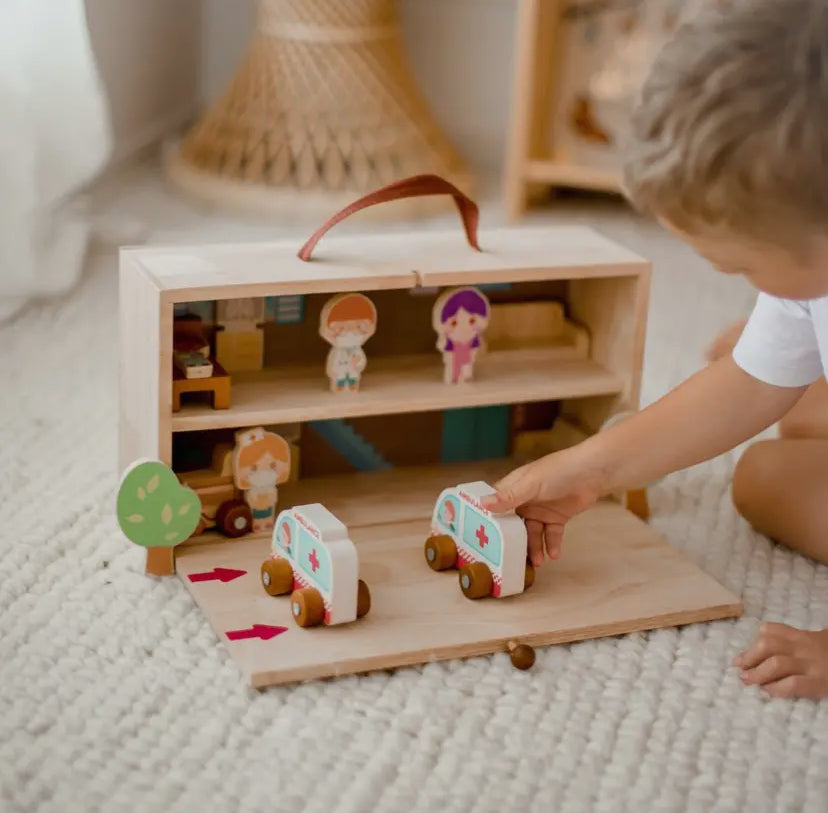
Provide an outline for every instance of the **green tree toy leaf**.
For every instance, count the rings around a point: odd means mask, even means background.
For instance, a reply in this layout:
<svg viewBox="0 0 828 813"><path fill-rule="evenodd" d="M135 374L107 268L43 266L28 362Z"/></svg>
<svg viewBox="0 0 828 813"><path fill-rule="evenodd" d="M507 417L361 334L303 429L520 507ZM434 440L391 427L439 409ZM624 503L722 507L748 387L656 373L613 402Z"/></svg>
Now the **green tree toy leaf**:
<svg viewBox="0 0 828 813"><path fill-rule="evenodd" d="M201 503L196 493L182 485L172 470L160 461L145 460L138 461L128 468L122 479L118 493L116 511L120 527L130 541L144 547L170 547L181 543L191 536L198 525L201 514Z"/></svg>

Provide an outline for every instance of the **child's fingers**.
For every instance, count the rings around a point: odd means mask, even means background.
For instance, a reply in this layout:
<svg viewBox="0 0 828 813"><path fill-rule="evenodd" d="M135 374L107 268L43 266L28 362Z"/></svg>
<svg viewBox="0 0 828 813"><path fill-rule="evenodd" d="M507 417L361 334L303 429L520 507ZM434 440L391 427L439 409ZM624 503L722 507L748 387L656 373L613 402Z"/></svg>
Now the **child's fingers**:
<svg viewBox="0 0 828 813"><path fill-rule="evenodd" d="M773 655L791 655L793 650L793 645L788 635L781 635L775 630L769 628L783 625L773 625L763 624L755 641L748 649L737 655L733 664L743 669L750 669L755 667L760 663Z"/></svg>
<svg viewBox="0 0 828 813"><path fill-rule="evenodd" d="M761 690L768 695L775 698L787 698L808 697L817 699L822 696L819 680L809 676L798 674L785 677L780 680L764 685Z"/></svg>
<svg viewBox="0 0 828 813"><path fill-rule="evenodd" d="M544 524L535 520L526 520L525 523L527 531L528 543L528 557L532 564L537 567L543 565L544 555Z"/></svg>
<svg viewBox="0 0 828 813"><path fill-rule="evenodd" d="M482 501L483 507L490 511L497 513L513 510L537 496L537 489L532 479L527 473L526 468L523 467L512 472L495 485L495 494L484 497Z"/></svg>
<svg viewBox="0 0 828 813"><path fill-rule="evenodd" d="M563 528L555 525L546 525L545 530L546 552L549 559L556 559L560 557L563 535Z"/></svg>
<svg viewBox="0 0 828 813"><path fill-rule="evenodd" d="M795 674L802 674L804 666L798 659L789 655L783 655L773 654L754 668L743 670L741 674L742 681L747 684L765 685Z"/></svg>

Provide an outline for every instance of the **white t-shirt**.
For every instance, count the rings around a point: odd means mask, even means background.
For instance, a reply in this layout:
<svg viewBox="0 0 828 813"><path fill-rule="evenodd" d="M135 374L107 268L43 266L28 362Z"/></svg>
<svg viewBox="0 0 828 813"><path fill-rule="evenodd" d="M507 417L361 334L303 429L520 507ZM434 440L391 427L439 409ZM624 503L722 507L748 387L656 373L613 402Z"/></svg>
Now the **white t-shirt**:
<svg viewBox="0 0 828 813"><path fill-rule="evenodd" d="M828 374L828 297L810 300L786 300L760 293L753 311L733 352L734 361L750 375L769 384L787 387L805 386Z"/></svg>

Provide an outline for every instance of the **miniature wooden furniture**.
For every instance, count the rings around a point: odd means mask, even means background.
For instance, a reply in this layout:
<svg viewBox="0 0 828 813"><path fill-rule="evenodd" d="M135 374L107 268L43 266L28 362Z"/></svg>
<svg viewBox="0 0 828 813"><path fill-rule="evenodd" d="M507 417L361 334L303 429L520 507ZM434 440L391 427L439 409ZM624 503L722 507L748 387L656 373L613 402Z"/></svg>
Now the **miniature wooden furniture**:
<svg viewBox="0 0 828 813"><path fill-rule="evenodd" d="M460 464L433 455L424 463L339 475L303 476L279 489L281 508L321 503L344 524L359 554L360 575L371 585L371 614L358 624L309 632L285 626L285 603L263 601L260 569L269 554L270 534L254 534L231 543L209 534L193 537L161 558L148 561L148 571L159 575L176 571L253 685L262 686L505 650L510 639L533 646L739 615L741 603L620 504L605 501L568 524L563 558L539 570L533 587L523 595L470 603L451 579L437 578L422 559L436 498L450 483L495 482L515 466L508 435L509 410L557 415L589 436L611 415L638 405L650 274L649 262L585 227L488 230L477 234L474 205L461 194L456 198L466 230L350 237L324 236L328 223L298 253L295 243L123 249L120 262L121 398L120 460L123 466L144 455L170 464L183 439L302 422L301 445L313 424L325 424L331 437L354 440L359 421L397 422L394 434L416 452L430 443L428 415L459 415L461 421L444 420L444 430L456 433L474 409L492 410L508 431L500 451ZM267 325L264 369L234 375L232 407L220 410L189 402L174 412L171 369L173 315L177 302L304 296L303 321ZM493 306L560 302L571 329L520 335L519 342L490 348L476 363L475 379L460 386L445 385L430 319L435 299L444 288L467 286L484 289ZM319 313L331 295L354 291L369 294L380 316L361 390L346 397L330 392L321 373L328 347L318 335ZM217 570L243 574L226 581L205 576ZM299 613L313 619L319 609L309 601Z"/></svg>
<svg viewBox="0 0 828 813"><path fill-rule="evenodd" d="M370 591L366 583L358 578L359 568L357 551L349 536L347 527L322 505L318 503L294 507L279 514L273 532L270 556L262 564L260 569L262 585L268 595L277 596L292 592L290 601L292 618L301 627L349 623L366 615L371 607Z"/></svg>
<svg viewBox="0 0 828 813"><path fill-rule="evenodd" d="M303 211L318 217L344 206L357 195L417 172L436 172L468 190L472 181L470 172L436 122L406 62L395 0L259 0L256 32L241 66L225 94L207 111L168 157L166 170L174 183L186 192L208 202L228 207L282 214ZM408 200L377 212L383 216L409 217L434 208L434 201Z"/></svg>
<svg viewBox="0 0 828 813"><path fill-rule="evenodd" d="M186 378L184 374L177 366L173 368L172 387L172 411L177 412L181 410L181 395L187 393L211 393L212 408L216 410L229 409L231 402L231 378L224 369L217 361L213 361L213 375L205 378Z"/></svg>
<svg viewBox="0 0 828 813"><path fill-rule="evenodd" d="M533 564L527 561L527 533L525 523L513 512L495 516L480 503L483 498L495 492L487 482L477 481L446 489L438 497L431 519L431 533L424 546L425 559L432 570L441 571L456 567L458 571L460 588L467 598L475 599L487 596L501 597L520 594L533 584L535 575Z"/></svg>

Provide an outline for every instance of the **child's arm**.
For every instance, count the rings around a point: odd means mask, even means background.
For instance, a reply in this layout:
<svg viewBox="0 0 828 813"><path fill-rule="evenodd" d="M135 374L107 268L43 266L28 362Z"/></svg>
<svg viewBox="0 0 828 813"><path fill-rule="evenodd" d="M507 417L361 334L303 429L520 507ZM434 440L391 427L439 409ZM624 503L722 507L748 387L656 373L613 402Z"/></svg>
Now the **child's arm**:
<svg viewBox="0 0 828 813"><path fill-rule="evenodd" d="M513 471L497 485L497 495L487 500L487 507L496 511L515 509L526 519L531 559L537 565L542 563L545 549L550 558L557 558L565 522L605 494L646 483L666 474L721 454L779 420L805 392L805 387L780 387L767 384L747 374L728 356L711 364L643 411L569 449L545 457Z"/></svg>

